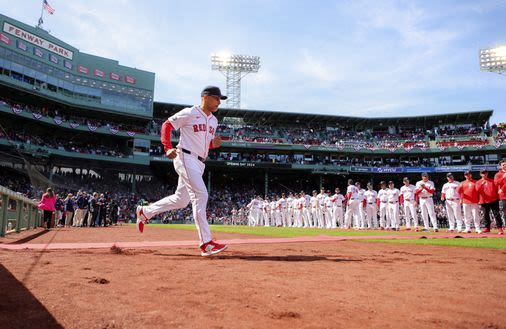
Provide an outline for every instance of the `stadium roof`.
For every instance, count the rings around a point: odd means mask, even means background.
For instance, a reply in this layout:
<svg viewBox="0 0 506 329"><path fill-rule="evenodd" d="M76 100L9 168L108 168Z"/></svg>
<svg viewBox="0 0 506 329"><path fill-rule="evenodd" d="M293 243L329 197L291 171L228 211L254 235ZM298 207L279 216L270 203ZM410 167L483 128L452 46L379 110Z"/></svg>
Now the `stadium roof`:
<svg viewBox="0 0 506 329"><path fill-rule="evenodd" d="M232 117L241 118L246 124L268 124L291 125L318 126L341 126L348 127L352 126L357 128L366 127L381 126L385 127L392 126L430 126L443 125L470 124L481 126L487 124L493 114L493 110L475 111L417 116L389 117L359 117L332 115L328 115L305 113L281 112L239 109L232 109L220 108L216 115L220 120L226 117ZM167 117L189 105L154 102L154 117Z"/></svg>

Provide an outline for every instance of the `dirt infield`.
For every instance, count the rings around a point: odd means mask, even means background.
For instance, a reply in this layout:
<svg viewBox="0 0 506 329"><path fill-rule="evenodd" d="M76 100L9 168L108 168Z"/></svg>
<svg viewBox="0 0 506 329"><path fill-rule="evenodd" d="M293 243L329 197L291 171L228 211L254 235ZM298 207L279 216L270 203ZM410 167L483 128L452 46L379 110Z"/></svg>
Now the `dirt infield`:
<svg viewBox="0 0 506 329"><path fill-rule="evenodd" d="M224 254L209 259L199 256L195 247L155 248L151 249L41 250L0 251L0 328L306 328L449 328L506 328L505 300L506 252L499 250L402 245L372 244L349 241L235 245ZM132 226L91 231L75 229L45 233L30 239L30 232L23 233L23 243L76 242L88 241L101 242L114 236L114 241L132 241L139 238ZM195 232L152 228L141 238L153 241L161 239L180 240L195 239ZM236 234L216 233L218 239L229 239L241 237ZM20 237L10 236L1 243L17 243Z"/></svg>

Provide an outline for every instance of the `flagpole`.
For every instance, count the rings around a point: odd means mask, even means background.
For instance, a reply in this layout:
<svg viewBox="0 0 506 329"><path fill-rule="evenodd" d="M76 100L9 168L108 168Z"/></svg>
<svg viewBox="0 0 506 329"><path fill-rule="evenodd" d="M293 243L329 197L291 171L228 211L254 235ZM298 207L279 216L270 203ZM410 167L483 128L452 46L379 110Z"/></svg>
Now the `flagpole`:
<svg viewBox="0 0 506 329"><path fill-rule="evenodd" d="M38 23L37 27L40 28L41 28L41 27L43 23L43 19L44 5L44 0L42 0L41 13Z"/></svg>

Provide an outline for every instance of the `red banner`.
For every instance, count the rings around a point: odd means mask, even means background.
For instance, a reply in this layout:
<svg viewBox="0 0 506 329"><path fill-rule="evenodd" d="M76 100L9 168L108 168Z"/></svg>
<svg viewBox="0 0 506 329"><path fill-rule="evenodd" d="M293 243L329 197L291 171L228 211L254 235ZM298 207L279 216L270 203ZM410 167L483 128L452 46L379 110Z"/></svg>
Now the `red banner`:
<svg viewBox="0 0 506 329"><path fill-rule="evenodd" d="M89 68L79 65L77 65L77 70L79 73L88 74L89 74Z"/></svg>
<svg viewBox="0 0 506 329"><path fill-rule="evenodd" d="M110 78L114 80L118 81L122 78L119 77L121 76L113 72L110 72Z"/></svg>
<svg viewBox="0 0 506 329"><path fill-rule="evenodd" d="M0 41L6 44L10 45L11 43L11 39L2 33L0 33Z"/></svg>
<svg viewBox="0 0 506 329"><path fill-rule="evenodd" d="M94 69L94 75L100 77L104 78L105 76L105 72L102 71L98 69Z"/></svg>
<svg viewBox="0 0 506 329"><path fill-rule="evenodd" d="M132 84L136 84L136 79L133 77L126 75L125 78L125 82Z"/></svg>

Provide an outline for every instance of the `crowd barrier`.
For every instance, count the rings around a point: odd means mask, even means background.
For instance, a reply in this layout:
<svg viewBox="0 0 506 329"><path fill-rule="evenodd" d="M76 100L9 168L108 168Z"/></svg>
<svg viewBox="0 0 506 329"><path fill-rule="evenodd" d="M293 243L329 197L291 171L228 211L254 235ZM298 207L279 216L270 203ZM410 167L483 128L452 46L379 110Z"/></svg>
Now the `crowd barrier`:
<svg viewBox="0 0 506 329"><path fill-rule="evenodd" d="M42 218L41 213L37 207L38 203L23 196L5 187L0 185L0 237L4 237L6 233L16 232L18 233L24 230L41 226L41 222Z"/></svg>

